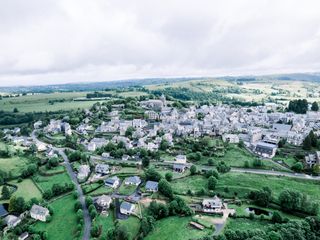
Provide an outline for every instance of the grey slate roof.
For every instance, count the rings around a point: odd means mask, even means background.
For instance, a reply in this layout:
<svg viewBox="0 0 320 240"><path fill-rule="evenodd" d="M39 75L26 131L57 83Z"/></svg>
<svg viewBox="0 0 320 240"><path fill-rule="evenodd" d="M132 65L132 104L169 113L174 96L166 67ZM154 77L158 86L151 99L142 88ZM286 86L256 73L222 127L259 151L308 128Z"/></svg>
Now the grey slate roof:
<svg viewBox="0 0 320 240"><path fill-rule="evenodd" d="M136 176L131 176L133 177L129 177L124 181L126 182L130 182L136 184L140 184L141 182L141 181L140 177Z"/></svg>
<svg viewBox="0 0 320 240"><path fill-rule="evenodd" d="M158 182L152 181L147 181L146 184L145 188L148 189L153 190L157 190L158 188Z"/></svg>
<svg viewBox="0 0 320 240"><path fill-rule="evenodd" d="M278 147L274 144L272 144L260 141L260 142L257 143L257 147L269 149L273 149Z"/></svg>
<svg viewBox="0 0 320 240"><path fill-rule="evenodd" d="M123 201L120 206L121 209L125 209L127 211L131 211L131 209L133 204Z"/></svg>
<svg viewBox="0 0 320 240"><path fill-rule="evenodd" d="M34 204L31 209L30 212L34 214L44 216L48 213L48 209L38 205Z"/></svg>

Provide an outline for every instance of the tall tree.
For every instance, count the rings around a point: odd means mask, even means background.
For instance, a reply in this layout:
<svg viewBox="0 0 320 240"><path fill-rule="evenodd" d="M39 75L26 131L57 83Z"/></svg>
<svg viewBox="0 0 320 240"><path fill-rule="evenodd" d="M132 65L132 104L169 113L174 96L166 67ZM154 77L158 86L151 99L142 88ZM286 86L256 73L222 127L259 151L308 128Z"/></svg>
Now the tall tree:
<svg viewBox="0 0 320 240"><path fill-rule="evenodd" d="M210 190L214 190L216 186L217 182L217 179L215 178L216 177L210 176L208 180L208 189Z"/></svg>
<svg viewBox="0 0 320 240"><path fill-rule="evenodd" d="M311 139L309 135L304 139L303 144L303 149L306 150L311 150Z"/></svg>
<svg viewBox="0 0 320 240"><path fill-rule="evenodd" d="M2 194L2 198L6 200L9 199L11 194L9 189L5 184L2 189L2 193L0 194Z"/></svg>
<svg viewBox="0 0 320 240"><path fill-rule="evenodd" d="M311 110L314 111L318 111L319 109L318 103L315 101L312 103Z"/></svg>

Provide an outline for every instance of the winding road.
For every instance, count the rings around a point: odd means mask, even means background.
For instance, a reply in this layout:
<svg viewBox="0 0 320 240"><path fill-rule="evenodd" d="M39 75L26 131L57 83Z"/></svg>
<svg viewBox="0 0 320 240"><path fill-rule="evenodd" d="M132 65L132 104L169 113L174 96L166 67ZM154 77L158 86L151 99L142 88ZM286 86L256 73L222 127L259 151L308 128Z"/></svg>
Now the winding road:
<svg viewBox="0 0 320 240"><path fill-rule="evenodd" d="M81 186L78 181L76 175L73 170L69 160L66 154L65 153L65 149L63 148L57 148L52 146L53 150L58 152L64 160L64 164L70 177L76 188L78 195L79 200L81 204L83 212L84 223L84 227L83 240L89 240L90 238L91 222L91 218L87 207L85 201L85 197L82 190ZM49 145L37 139L35 132L34 130L32 133L32 138L35 143L42 143L46 145Z"/></svg>

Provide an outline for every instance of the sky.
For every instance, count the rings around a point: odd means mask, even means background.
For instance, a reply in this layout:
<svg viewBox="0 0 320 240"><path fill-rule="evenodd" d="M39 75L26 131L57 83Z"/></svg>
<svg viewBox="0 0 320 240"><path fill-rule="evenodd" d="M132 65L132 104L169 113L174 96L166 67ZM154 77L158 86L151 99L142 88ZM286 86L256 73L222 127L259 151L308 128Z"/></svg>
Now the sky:
<svg viewBox="0 0 320 240"><path fill-rule="evenodd" d="M195 1L183 0L142 0L136 1L126 0L0 0L0 86L39 85L79 82L88 82L157 77L181 77L239 75L320 71L320 0L314 0L220 0L199 0Z"/></svg>

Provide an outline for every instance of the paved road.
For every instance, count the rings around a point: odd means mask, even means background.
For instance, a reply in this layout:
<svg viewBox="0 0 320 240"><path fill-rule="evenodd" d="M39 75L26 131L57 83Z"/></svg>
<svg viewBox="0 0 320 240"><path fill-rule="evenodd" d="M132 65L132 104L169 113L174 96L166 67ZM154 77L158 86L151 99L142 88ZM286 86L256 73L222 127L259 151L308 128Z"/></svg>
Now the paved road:
<svg viewBox="0 0 320 240"><path fill-rule="evenodd" d="M72 181L76 187L80 203L81 203L84 216L84 229L83 240L89 240L90 238L91 222L91 218L87 207L85 203L85 197L83 193L82 189L74 172L67 156L65 153L65 149L63 148L57 148L52 146L53 150L58 152L62 157L64 161L64 166L65 164L68 173ZM38 140L35 134L34 130L31 135L34 141L34 142L39 143L37 142L43 143L39 140Z"/></svg>
<svg viewBox="0 0 320 240"><path fill-rule="evenodd" d="M287 177L303 179L310 180L315 180L320 181L320 176L311 176L306 174L292 173L278 171L264 170L254 169L236 168L232 168L231 171L232 172L250 173L257 174L268 175L279 176L283 176Z"/></svg>
<svg viewBox="0 0 320 240"><path fill-rule="evenodd" d="M83 193L82 189L73 170L68 158L63 149L59 149L59 153L62 157L64 160L65 165L68 173L76 187L76 191L77 189L79 199L82 206L84 218L84 229L83 240L88 240L90 239L91 219L88 209L85 202L85 197Z"/></svg>

